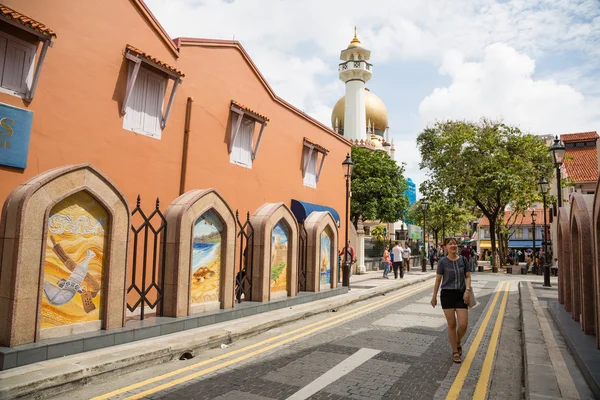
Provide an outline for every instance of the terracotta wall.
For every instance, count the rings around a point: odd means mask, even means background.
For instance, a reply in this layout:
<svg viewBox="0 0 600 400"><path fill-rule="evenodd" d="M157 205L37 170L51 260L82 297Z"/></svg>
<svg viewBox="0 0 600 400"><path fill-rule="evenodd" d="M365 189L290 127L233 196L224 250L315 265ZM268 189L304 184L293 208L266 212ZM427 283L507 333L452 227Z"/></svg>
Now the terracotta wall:
<svg viewBox="0 0 600 400"><path fill-rule="evenodd" d="M143 7L133 0L108 0L101 2L84 2L73 0L59 0L50 3L43 0L7 0L4 4L52 28L58 36L48 51L34 100L29 104L14 96L0 93L0 102L28 109L34 112L27 168L23 171L0 166L0 203L19 184L46 170L67 164L90 163L110 177L127 198L131 208L135 207L136 196L140 193L147 207L151 207L155 198L160 197L164 209L179 193L185 112L187 97L194 97L189 149L187 189L216 187L233 209L252 212L264 202L282 202L289 205L292 198L334 207L343 216L345 185L341 164L350 148L349 144L331 131L319 126L283 105L273 97L238 45L218 46L183 45L178 56L150 19L145 17ZM181 70L186 74L176 96L168 123L160 141L122 129L123 121L119 112L126 88L127 66L123 53L128 43ZM270 119L251 170L230 163L227 149L231 100L239 101ZM301 171L302 144L304 136L330 150L317 189L304 186ZM165 107L174 81L169 80L165 101Z"/></svg>

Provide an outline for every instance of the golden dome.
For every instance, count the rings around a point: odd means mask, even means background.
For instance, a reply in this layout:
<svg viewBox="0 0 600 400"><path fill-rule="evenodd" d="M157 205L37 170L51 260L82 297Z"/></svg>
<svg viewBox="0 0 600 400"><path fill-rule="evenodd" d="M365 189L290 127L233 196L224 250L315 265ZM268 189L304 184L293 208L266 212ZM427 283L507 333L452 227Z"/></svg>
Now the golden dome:
<svg viewBox="0 0 600 400"><path fill-rule="evenodd" d="M357 37L357 33L356 26L354 28L354 36L352 40L348 46L348 49L354 47L362 47L362 45L360 41Z"/></svg>
<svg viewBox="0 0 600 400"><path fill-rule="evenodd" d="M370 92L368 88L365 88L366 122L371 121L371 125L375 133L381 136L383 136L388 124L388 115L386 106L381 99L374 94ZM335 130L335 123L337 118L340 131L343 131L345 104L345 96L342 96L335 105L332 112L332 126Z"/></svg>

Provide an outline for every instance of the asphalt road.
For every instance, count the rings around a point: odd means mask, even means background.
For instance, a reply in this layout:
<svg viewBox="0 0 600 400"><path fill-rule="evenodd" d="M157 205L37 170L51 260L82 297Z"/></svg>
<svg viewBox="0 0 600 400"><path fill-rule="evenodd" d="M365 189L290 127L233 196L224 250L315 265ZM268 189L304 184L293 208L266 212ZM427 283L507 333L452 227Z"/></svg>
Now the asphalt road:
<svg viewBox="0 0 600 400"><path fill-rule="evenodd" d="M145 368L141 363L139 371L106 381L97 381L62 395L58 399L116 398L254 400L283 399L414 399L471 398L522 399L522 360L520 339L517 283L506 275L474 274L473 287L479 304L469 312L469 329L463 343L463 364L453 364L442 310L439 305L434 309L430 304L433 281L415 285L329 313L319 315L234 343L228 347L208 350L191 359Z"/></svg>

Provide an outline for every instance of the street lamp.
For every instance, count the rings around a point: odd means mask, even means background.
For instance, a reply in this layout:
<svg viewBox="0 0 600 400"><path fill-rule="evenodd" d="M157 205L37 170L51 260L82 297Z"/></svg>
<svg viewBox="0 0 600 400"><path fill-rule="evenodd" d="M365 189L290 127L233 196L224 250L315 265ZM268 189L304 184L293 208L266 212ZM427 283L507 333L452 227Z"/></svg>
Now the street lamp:
<svg viewBox="0 0 600 400"><path fill-rule="evenodd" d="M535 210L532 210L531 214L533 229L533 264L532 269L534 274L537 274L537 265L535 261L536 259L535 255L536 251L536 234L535 219L536 215Z"/></svg>
<svg viewBox="0 0 600 400"><path fill-rule="evenodd" d="M421 204L423 211L424 216L422 217L424 218L423 223L423 252L424 256L422 258L422 272L426 272L426 258L427 254L426 245L426 213L428 205L428 201L424 198L421 202Z"/></svg>
<svg viewBox="0 0 600 400"><path fill-rule="evenodd" d="M564 146L557 135L555 138L553 145L550 149L551 153L552 151L554 165L556 169L557 187L557 197L558 207L560 208L562 205L561 181L560 179L561 177L560 168L564 161L566 150Z"/></svg>
<svg viewBox="0 0 600 400"><path fill-rule="evenodd" d="M546 218L546 195L549 189L549 184L543 175L538 184L543 197L544 226L543 229L543 240L544 258L543 262L544 270L544 287L551 287L550 280L550 265L548 261L547 235L546 229L547 223Z"/></svg>
<svg viewBox="0 0 600 400"><path fill-rule="evenodd" d="M342 164L345 171L346 185L346 198L345 231L345 241L344 254L342 285L349 288L350 286L350 267L352 260L348 260L349 246L349 210L350 188L350 184L352 172L354 164L351 158L349 152L346 158Z"/></svg>

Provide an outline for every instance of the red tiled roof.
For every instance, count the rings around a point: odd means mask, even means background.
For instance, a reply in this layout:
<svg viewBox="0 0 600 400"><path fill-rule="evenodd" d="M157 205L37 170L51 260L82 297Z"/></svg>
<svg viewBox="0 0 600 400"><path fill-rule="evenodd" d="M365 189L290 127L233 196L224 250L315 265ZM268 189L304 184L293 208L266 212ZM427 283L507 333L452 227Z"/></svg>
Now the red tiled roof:
<svg viewBox="0 0 600 400"><path fill-rule="evenodd" d="M504 222L513 225L511 226L526 225L532 225L531 208L525 212L525 215L520 214L516 215L513 215L513 211L505 211L504 216ZM543 224L543 208L535 209L536 218L535 218L536 224ZM489 220L485 216L480 219L479 226L489 226ZM547 214L546 219L549 224L550 213L551 209L547 204L546 210Z"/></svg>
<svg viewBox="0 0 600 400"><path fill-rule="evenodd" d="M4 17L11 20L15 21L40 33L44 35L49 37L56 38L55 32L50 29L43 24L14 10L4 5L0 4L0 14Z"/></svg>
<svg viewBox="0 0 600 400"><path fill-rule="evenodd" d="M313 146L324 153L329 153L329 150L323 147L316 143L305 137L304 138L304 142L309 144Z"/></svg>
<svg viewBox="0 0 600 400"><path fill-rule="evenodd" d="M584 182L597 181L599 176L598 165L598 159L597 148L593 147L587 147L577 148L567 148L564 164L564 169L568 177L572 179L575 183Z"/></svg>
<svg viewBox="0 0 600 400"><path fill-rule="evenodd" d="M560 137L561 141L566 142L586 141L600 138L596 131L591 131L589 132L574 133L566 134L561 134Z"/></svg>
<svg viewBox="0 0 600 400"><path fill-rule="evenodd" d="M270 119L263 115L262 115L240 103L234 100L231 100L231 104L232 104L240 108L244 111L252 115L257 118L266 121L267 123Z"/></svg>
<svg viewBox="0 0 600 400"><path fill-rule="evenodd" d="M126 51L132 52L143 57L147 60L160 66L182 77L186 76L181 71L158 59L146 53L139 49L128 44L126 47Z"/></svg>

